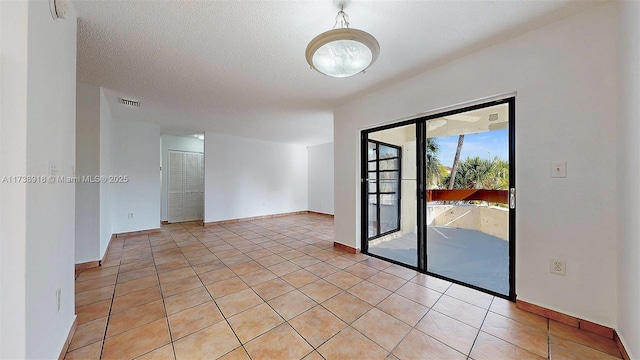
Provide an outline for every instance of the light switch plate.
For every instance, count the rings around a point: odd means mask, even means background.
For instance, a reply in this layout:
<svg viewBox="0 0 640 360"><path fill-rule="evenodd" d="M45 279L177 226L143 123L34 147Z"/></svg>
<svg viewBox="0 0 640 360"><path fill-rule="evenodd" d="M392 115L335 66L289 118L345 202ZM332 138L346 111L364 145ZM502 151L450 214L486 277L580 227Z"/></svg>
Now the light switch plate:
<svg viewBox="0 0 640 360"><path fill-rule="evenodd" d="M566 162L558 161L554 162L552 162L550 167L551 177L554 178L565 178L567 177L566 166Z"/></svg>

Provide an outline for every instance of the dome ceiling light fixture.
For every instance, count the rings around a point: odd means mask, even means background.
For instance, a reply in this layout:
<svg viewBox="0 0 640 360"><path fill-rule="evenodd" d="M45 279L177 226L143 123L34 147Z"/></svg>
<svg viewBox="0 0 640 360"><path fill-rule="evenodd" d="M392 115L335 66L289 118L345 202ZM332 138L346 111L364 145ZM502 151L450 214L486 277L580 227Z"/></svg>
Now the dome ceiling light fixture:
<svg viewBox="0 0 640 360"><path fill-rule="evenodd" d="M350 1L333 1L339 8L333 29L322 33L311 40L306 49L306 59L312 69L329 76L340 78L349 77L363 72L376 61L379 55L379 44L375 37L365 31L349 28L349 18L344 9Z"/></svg>

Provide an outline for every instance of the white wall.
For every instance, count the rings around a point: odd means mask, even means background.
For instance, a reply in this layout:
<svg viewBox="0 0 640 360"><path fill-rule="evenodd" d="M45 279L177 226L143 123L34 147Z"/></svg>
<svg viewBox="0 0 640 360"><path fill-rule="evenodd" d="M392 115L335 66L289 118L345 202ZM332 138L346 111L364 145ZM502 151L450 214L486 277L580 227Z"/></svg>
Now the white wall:
<svg viewBox="0 0 640 360"><path fill-rule="evenodd" d="M113 121L109 106L103 90L99 87L78 82L76 108L77 113L76 124L76 174L80 180L84 177L107 176L112 175L111 149ZM75 259L76 263L81 263L99 260L103 258L111 237L111 218L110 201L112 184L105 182L81 182L76 183L76 248Z"/></svg>
<svg viewBox="0 0 640 360"><path fill-rule="evenodd" d="M204 141L194 137L181 136L161 135L162 178L161 197L161 220L166 221L168 218L168 205L167 198L168 194L167 187L167 172L168 168L167 161L167 155L169 150L204 153Z"/></svg>
<svg viewBox="0 0 640 360"><path fill-rule="evenodd" d="M324 144L308 147L308 210L328 214L334 214L334 157L333 142Z"/></svg>
<svg viewBox="0 0 640 360"><path fill-rule="evenodd" d="M496 94L517 91L516 108L516 176L518 191L516 268L517 298L608 326L614 326L616 319L616 231L617 207L613 177L615 173L617 30L615 4L606 4L465 57L368 95L339 107L334 114L335 160L335 237L337 242L360 248L359 134L361 129L439 108ZM550 179L550 161L567 161L568 177L564 179ZM549 273L549 258L567 259L567 276L558 276Z"/></svg>
<svg viewBox="0 0 640 360"><path fill-rule="evenodd" d="M111 221L113 233L119 233L160 228L160 220L160 155L158 150L160 146L160 134L159 127L154 124L114 119L112 139L112 155L113 175L123 175L129 178L128 183L114 183L110 185L111 196ZM133 213L134 217L130 220L127 213Z"/></svg>
<svg viewBox="0 0 640 360"><path fill-rule="evenodd" d="M107 176L114 174L112 162L113 124L113 120L107 99L102 88L100 90L100 122L99 171L100 175ZM100 215L99 225L100 227L99 236L100 240L99 253L99 259L103 258L109 244L112 235L111 212L111 200L113 184L107 182L105 183L100 183L99 190L100 203L99 207Z"/></svg>
<svg viewBox="0 0 640 360"><path fill-rule="evenodd" d="M75 318L74 309L75 185L58 183L21 185L3 184L1 192L2 276L0 307L2 332L0 350L0 358L57 358ZM58 175L70 176L75 160L76 17L71 8L68 20L52 20L48 2L2 2L2 51L2 86L1 163L2 175L48 175L49 164L55 164ZM56 309L56 289L61 289L61 308Z"/></svg>
<svg viewBox="0 0 640 360"><path fill-rule="evenodd" d="M78 82L76 89L77 96L76 107L76 173L78 177L100 175L100 111L101 105L100 88ZM100 256L99 238L100 234L100 185L93 183L76 183L76 211L75 218L76 222L75 239L75 262L80 263L98 260Z"/></svg>
<svg viewBox="0 0 640 360"><path fill-rule="evenodd" d="M640 358L640 292L640 224L637 220L640 215L640 147L639 143L640 133L640 57L640 8L640 2L620 2L619 70L619 100L617 152L618 218L618 275L617 330L632 360Z"/></svg>
<svg viewBox="0 0 640 360"><path fill-rule="evenodd" d="M307 191L308 183L307 152L304 146L282 144L207 132L205 138L205 222L209 222L307 210Z"/></svg>
<svg viewBox="0 0 640 360"><path fill-rule="evenodd" d="M0 176L13 176L26 174L27 109L27 54L28 42L27 35L29 8L28 2L10 2L0 1L0 143ZM0 358L26 358L26 284L25 280L26 262L26 184L0 184Z"/></svg>

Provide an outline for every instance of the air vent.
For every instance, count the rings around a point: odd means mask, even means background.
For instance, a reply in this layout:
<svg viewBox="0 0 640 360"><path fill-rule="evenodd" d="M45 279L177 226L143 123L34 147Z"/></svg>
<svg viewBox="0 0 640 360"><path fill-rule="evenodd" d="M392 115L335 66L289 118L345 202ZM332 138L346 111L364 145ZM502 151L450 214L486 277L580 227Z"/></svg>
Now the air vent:
<svg viewBox="0 0 640 360"><path fill-rule="evenodd" d="M134 107L140 107L140 102L138 101L122 98L119 97L118 99L121 104Z"/></svg>
<svg viewBox="0 0 640 360"><path fill-rule="evenodd" d="M497 114L499 113L492 113L491 115L490 113L488 120L490 121L494 121L498 120L499 115Z"/></svg>

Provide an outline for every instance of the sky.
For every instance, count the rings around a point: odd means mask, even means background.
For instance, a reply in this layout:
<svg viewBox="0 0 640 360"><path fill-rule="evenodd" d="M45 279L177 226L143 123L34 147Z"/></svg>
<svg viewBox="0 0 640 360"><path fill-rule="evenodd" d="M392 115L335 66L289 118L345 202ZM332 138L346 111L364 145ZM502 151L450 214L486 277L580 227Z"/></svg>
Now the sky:
<svg viewBox="0 0 640 360"><path fill-rule="evenodd" d="M460 160L464 160L468 157L479 157L483 159L491 159L497 157L503 160L508 160L508 129L497 130L473 134L466 134L464 140L460 156ZM448 167L452 166L458 142L458 135L454 136L435 138L440 148L438 158L441 164Z"/></svg>

